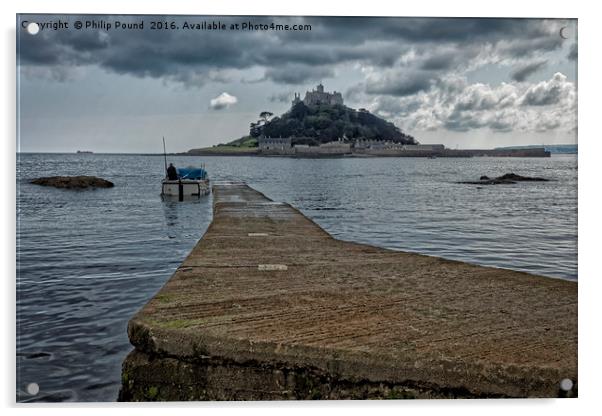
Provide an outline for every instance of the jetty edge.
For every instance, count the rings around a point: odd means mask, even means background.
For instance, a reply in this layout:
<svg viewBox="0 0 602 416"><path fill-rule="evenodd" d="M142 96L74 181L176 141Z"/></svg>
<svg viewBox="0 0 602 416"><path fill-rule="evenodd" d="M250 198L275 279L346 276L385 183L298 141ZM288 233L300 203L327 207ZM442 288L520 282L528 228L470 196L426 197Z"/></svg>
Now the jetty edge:
<svg viewBox="0 0 602 416"><path fill-rule="evenodd" d="M385 399L412 398L569 397L577 396L577 283L509 270L480 266L418 254L390 250L336 239L290 205L273 201L244 183L226 182L213 184L214 218L203 237L160 291L128 322L128 336L135 349L123 360L120 401L179 400ZM564 379L572 380L572 389L566 392L559 387Z"/></svg>

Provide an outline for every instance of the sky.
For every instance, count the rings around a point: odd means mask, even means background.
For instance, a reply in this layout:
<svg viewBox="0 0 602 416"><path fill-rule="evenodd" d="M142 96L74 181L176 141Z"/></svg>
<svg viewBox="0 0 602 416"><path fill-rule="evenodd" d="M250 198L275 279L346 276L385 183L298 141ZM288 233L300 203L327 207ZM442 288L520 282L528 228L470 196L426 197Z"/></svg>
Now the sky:
<svg viewBox="0 0 602 416"><path fill-rule="evenodd" d="M18 152L72 152L78 150L117 153L162 153L161 137L165 136L169 152L178 152L227 142L248 134L249 126L263 110L279 115L289 110L294 92L303 94L321 82L327 91L340 91L347 107L364 108L391 122L422 143L441 143L451 148L487 148L515 145L577 143L577 23L575 19L516 19L351 17L137 16L19 15L17 19L17 52ZM225 29L213 30L193 26L204 22L224 24ZM305 30L276 30L272 25L303 25ZM41 30L33 36L24 26L29 22L37 22ZM163 22L168 27L152 26L153 22ZM75 27L78 20L85 25L80 30ZM117 29L117 23L134 26Z"/></svg>

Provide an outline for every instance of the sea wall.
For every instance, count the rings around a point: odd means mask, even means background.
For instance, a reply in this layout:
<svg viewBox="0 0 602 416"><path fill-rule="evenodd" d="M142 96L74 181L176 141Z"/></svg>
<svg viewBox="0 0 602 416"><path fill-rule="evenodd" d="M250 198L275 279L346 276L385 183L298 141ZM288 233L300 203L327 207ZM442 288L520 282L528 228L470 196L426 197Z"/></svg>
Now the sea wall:
<svg viewBox="0 0 602 416"><path fill-rule="evenodd" d="M181 155L204 156L273 156L296 157L341 157L345 156L372 157L550 157L551 153L543 148L515 149L449 149L437 150L415 149L375 148L355 148L348 146L303 146L296 145L286 148L258 149L260 148L228 149L218 147L203 149L193 149Z"/></svg>

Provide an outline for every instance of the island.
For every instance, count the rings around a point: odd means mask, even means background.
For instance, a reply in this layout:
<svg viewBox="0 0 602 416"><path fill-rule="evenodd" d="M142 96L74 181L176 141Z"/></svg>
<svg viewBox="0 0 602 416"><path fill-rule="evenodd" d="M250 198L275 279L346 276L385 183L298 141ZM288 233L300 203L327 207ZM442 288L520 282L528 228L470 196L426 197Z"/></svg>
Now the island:
<svg viewBox="0 0 602 416"><path fill-rule="evenodd" d="M443 157L503 156L508 157L550 157L550 152L543 147L484 149L448 149L442 144L421 144L412 136L404 132L392 123L381 118L364 108L354 109L346 106L340 92L327 92L321 83L314 89L307 92L302 100L300 94L295 93L289 110L278 117L268 111L261 112L257 121L251 122L248 135L224 144L190 150L182 155L270 156L299 157L425 157L433 158Z"/></svg>

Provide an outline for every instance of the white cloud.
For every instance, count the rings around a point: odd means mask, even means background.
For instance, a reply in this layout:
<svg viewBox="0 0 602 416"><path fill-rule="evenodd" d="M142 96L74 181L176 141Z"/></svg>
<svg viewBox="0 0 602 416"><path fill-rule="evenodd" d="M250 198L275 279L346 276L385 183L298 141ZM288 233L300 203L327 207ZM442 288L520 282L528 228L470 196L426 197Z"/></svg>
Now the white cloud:
<svg viewBox="0 0 602 416"><path fill-rule="evenodd" d="M238 98L223 91L223 93L216 97L210 100L210 108L214 110L220 110L231 107L238 102Z"/></svg>
<svg viewBox="0 0 602 416"><path fill-rule="evenodd" d="M522 101L523 105L537 106L558 104L557 103L574 97L571 97L574 90L574 85L567 81L567 77L561 73L555 73L553 77L548 81L543 81L529 88L525 94Z"/></svg>
<svg viewBox="0 0 602 416"><path fill-rule="evenodd" d="M496 86L483 83L469 84L465 78L456 76L445 77L430 89L410 96L400 97L385 95L371 97L370 110L384 117L391 119L404 130L411 133L444 129L454 131L466 131L485 128L497 132L544 132L554 130L573 131L576 127L576 109L577 95L575 83L571 82L561 73L555 73L551 79L536 84L518 83L502 83Z"/></svg>

